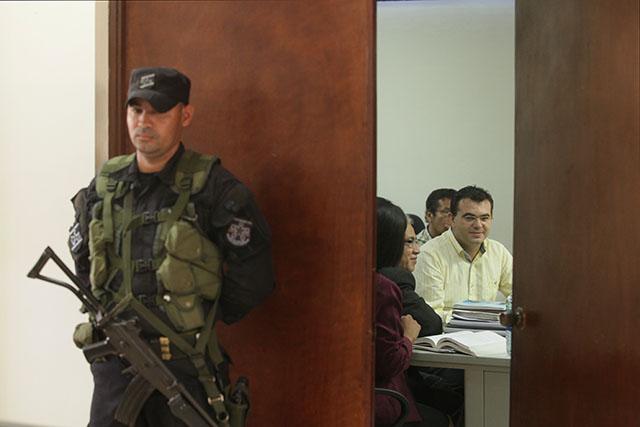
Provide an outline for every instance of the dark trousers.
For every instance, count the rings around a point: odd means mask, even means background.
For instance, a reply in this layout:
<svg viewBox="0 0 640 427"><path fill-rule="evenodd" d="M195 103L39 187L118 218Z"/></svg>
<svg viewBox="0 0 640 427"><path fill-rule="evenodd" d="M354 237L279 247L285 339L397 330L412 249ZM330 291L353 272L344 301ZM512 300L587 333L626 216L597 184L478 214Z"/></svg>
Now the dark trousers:
<svg viewBox="0 0 640 427"><path fill-rule="evenodd" d="M464 426L464 371L459 369L439 368L417 367L410 367L408 371L408 383L416 401L417 402L436 409L448 415L452 420L455 426Z"/></svg>
<svg viewBox="0 0 640 427"><path fill-rule="evenodd" d="M440 411L428 406L418 403L416 403L417 408L422 418L422 421L404 423L404 427L449 427L449 418Z"/></svg>

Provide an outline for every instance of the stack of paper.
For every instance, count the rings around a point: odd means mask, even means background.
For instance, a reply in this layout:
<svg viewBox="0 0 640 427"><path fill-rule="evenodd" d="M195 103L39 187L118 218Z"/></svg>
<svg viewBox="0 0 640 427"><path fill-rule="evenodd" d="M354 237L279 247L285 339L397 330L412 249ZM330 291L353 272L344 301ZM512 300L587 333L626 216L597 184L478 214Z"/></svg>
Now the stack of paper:
<svg viewBox="0 0 640 427"><path fill-rule="evenodd" d="M506 328L500 324L499 315L505 311L505 302L473 301L467 300L454 305L451 319L445 327L445 332L452 332L462 330L491 330L503 335L505 334Z"/></svg>

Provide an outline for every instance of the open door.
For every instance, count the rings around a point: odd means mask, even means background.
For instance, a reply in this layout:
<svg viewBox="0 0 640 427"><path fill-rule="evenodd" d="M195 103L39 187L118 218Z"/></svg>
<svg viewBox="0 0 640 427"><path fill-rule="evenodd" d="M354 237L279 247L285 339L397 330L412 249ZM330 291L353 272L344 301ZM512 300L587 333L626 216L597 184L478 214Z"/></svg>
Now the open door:
<svg viewBox="0 0 640 427"><path fill-rule="evenodd" d="M640 322L640 180L639 1L629 0L607 4L594 0L541 0L516 2L516 131L514 260L514 306L524 307L526 328L514 331L511 388L511 426L638 426L639 410L636 397L640 394L640 344L637 339Z"/></svg>
<svg viewBox="0 0 640 427"><path fill-rule="evenodd" d="M321 2L278 1L144 2L110 2L110 155L132 151L123 125L127 77L132 67L161 65L177 67L191 78L195 119L185 136L186 146L221 157L223 164L250 187L272 227L277 288L268 301L236 325L218 328L222 343L233 357L232 375L245 374L251 379L252 405L250 426L366 426L371 424L373 391L373 308L375 161L375 97L374 66L375 2L360 0Z"/></svg>

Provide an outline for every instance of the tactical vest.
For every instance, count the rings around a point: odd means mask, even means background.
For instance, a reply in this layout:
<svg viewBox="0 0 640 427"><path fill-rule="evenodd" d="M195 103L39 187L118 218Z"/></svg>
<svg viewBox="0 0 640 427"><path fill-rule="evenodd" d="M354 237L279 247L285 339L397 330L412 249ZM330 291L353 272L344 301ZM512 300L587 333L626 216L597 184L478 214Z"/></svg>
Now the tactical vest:
<svg viewBox="0 0 640 427"><path fill-rule="evenodd" d="M106 307L112 307L110 313L117 314L126 310L134 312L162 336L161 346L168 350L169 342L189 357L208 396L209 403L213 408L220 425L243 426L247 408L232 407L223 397L230 391L228 385L221 389L214 374L208 368L206 356L207 349L211 360L217 368L224 362L213 327L222 287L220 251L200 230L196 223L195 207L189 200L204 187L211 168L219 159L186 150L178 162L172 189L178 196L174 205L157 211L134 214L134 196L129 182L116 179L117 173L130 166L135 159L134 154L116 157L106 162L96 180L96 192L101 200L95 204L89 226L90 276L92 291ZM159 290L154 303L165 312L171 324L165 323L132 293L133 276L137 271L155 271ZM132 259L132 233L136 228L152 223L156 225L151 259ZM121 278L119 289L114 290L109 286L117 275ZM211 301L209 313L204 313L203 300ZM167 361L172 355L162 352L161 357ZM114 200L122 200L117 205Z"/></svg>

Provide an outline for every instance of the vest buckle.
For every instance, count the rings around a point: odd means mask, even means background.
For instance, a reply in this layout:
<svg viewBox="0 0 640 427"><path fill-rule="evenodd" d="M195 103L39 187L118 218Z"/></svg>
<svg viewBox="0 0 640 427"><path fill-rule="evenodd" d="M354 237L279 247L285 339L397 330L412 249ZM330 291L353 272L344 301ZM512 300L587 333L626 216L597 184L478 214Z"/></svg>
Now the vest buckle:
<svg viewBox="0 0 640 427"><path fill-rule="evenodd" d="M158 222L158 211L151 212L147 211L146 211L141 214L142 218L142 224L145 225L150 223L154 223Z"/></svg>
<svg viewBox="0 0 640 427"><path fill-rule="evenodd" d="M178 185L179 189L183 190L187 190L191 189L192 183L193 181L191 176L184 176L179 180Z"/></svg>
<svg viewBox="0 0 640 427"><path fill-rule="evenodd" d="M153 260L151 259L137 259L133 261L134 267L135 274L136 273L142 273L150 271L153 269Z"/></svg>

